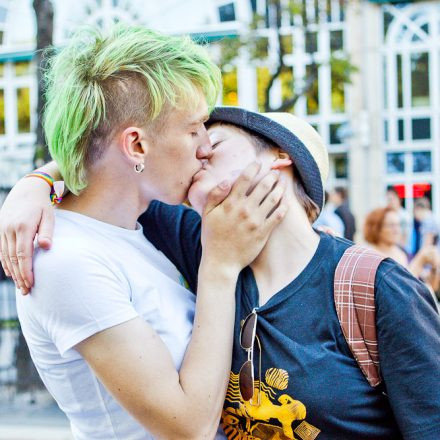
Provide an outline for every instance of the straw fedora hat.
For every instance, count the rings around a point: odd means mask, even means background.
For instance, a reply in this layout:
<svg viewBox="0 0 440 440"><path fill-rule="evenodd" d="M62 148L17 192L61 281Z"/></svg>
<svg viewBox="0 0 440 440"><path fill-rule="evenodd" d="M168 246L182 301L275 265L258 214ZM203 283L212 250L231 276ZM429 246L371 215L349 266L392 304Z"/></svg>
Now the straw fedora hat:
<svg viewBox="0 0 440 440"><path fill-rule="evenodd" d="M299 173L306 192L322 211L324 202L324 183L328 176L329 165L327 149L321 137L313 127L304 120L289 113L255 113L239 107L216 107L211 114L208 123L221 122L230 123L247 129L263 136L288 153Z"/></svg>

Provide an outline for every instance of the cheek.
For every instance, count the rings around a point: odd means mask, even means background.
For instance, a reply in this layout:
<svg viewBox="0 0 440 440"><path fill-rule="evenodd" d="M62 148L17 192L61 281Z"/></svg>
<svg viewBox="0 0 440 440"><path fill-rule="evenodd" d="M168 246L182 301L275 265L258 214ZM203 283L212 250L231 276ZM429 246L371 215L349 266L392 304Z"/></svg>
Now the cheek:
<svg viewBox="0 0 440 440"><path fill-rule="evenodd" d="M251 162L255 160L255 156L252 156L244 153L240 155L240 151L235 151L237 152L231 153L218 155L218 157L214 156L213 160L210 163L211 166L210 171L215 177L218 183L226 179L230 179L233 175L240 174Z"/></svg>

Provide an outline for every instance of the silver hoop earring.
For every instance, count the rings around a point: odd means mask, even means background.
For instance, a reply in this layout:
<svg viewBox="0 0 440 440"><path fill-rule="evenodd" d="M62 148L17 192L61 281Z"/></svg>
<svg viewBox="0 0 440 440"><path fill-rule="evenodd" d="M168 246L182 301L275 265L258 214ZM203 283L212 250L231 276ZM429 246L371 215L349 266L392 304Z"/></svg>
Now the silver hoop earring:
<svg viewBox="0 0 440 440"><path fill-rule="evenodd" d="M138 163L134 165L134 169L136 173L140 173L143 172L145 167L143 163Z"/></svg>

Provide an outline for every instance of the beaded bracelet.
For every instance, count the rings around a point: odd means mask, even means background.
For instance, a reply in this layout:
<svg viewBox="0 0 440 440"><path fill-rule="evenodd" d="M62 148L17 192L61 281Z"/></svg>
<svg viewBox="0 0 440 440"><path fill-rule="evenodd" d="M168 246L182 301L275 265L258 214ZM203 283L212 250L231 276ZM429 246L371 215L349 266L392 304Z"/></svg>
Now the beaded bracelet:
<svg viewBox="0 0 440 440"><path fill-rule="evenodd" d="M56 181L48 174L43 172L37 171L28 174L24 177L36 177L41 179L47 182L51 188L50 199L52 204L58 204L62 201L64 190L64 181Z"/></svg>

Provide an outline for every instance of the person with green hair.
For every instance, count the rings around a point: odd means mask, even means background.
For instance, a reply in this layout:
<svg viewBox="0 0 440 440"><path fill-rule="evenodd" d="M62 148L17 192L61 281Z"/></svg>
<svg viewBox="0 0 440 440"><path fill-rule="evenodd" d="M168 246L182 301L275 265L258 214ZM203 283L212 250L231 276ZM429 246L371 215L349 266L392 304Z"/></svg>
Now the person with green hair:
<svg viewBox="0 0 440 440"><path fill-rule="evenodd" d="M44 118L44 127L50 151L62 174L69 192L56 212L54 243L51 247L44 230L52 225L42 222L34 257L34 279L30 282L19 274L25 260L33 251L30 235L18 236L15 244L24 250L3 266L25 294L33 286L32 295L17 297L18 316L33 360L44 383L70 421L75 439L180 439L213 438L217 430L227 384L231 360L235 305L235 286L239 272L259 254L272 230L288 210L282 200L283 186L278 184L278 172L267 173L254 184L260 168L258 163L252 163L233 185L227 178L211 191L204 212L203 249L197 288L197 302L174 265L146 239L137 219L155 199L172 205L183 203L195 175L213 152L204 125L216 99L220 82L219 70L209 59L204 50L188 38L166 36L141 27L117 26L106 37L95 30L81 31L51 60L47 73L47 105ZM63 195L46 168L34 172L19 183L29 187L51 185L53 202L59 202ZM1 237L2 265L12 243ZM32 197L21 201L32 208Z"/></svg>

